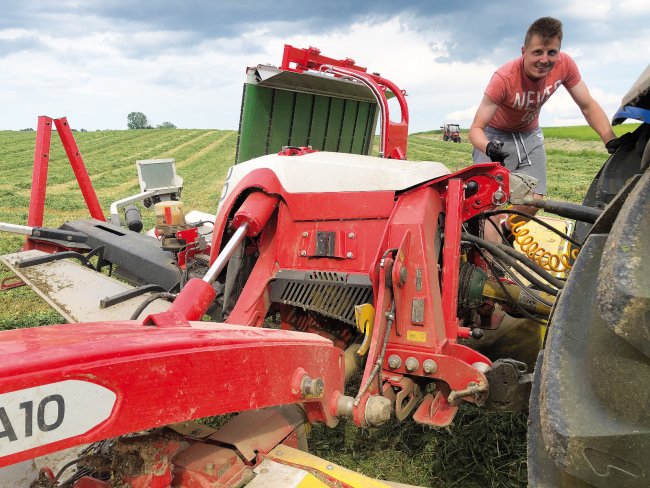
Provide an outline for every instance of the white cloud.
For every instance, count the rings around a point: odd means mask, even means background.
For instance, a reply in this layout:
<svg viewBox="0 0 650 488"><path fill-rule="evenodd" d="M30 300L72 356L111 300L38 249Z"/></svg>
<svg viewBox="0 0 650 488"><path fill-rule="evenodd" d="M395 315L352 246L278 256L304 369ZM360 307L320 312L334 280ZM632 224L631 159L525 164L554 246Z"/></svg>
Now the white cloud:
<svg viewBox="0 0 650 488"><path fill-rule="evenodd" d="M478 108L478 103L477 105L473 105L463 110L459 110L452 112L448 113L445 117L445 121L450 122L459 123L462 127L469 128L474 118L476 111Z"/></svg>
<svg viewBox="0 0 650 488"><path fill-rule="evenodd" d="M559 17L570 16L584 19L599 20L606 19L614 7L612 1L606 0L575 0L566 3L560 10Z"/></svg>
<svg viewBox="0 0 650 488"><path fill-rule="evenodd" d="M411 133L439 127L444 121L454 121L468 127L486 86L497 65L485 60L465 62L448 58L450 41L462 42L462 33L453 32L453 25L445 32L429 29L415 29L412 14L400 14L381 21L370 19L311 35L293 34L287 22L248 25L241 36L230 38L207 38L191 47L194 33L187 30L157 30L135 23L111 23L106 19L90 16L79 20L88 23L89 29L80 35L67 37L61 32L47 35L36 29L14 28L0 30L0 39L21 45L0 59L0 130L35 126L37 115L68 116L72 127L89 129L126 128L126 114L132 111L142 111L155 123L170 121L180 127L236 129L246 66L264 63L280 65L284 43L300 47L317 46L325 55L337 58L351 57L370 70L379 72L408 93ZM600 42L587 44L576 38L567 49L575 58L592 93L610 116L617 108L621 98L650 58L650 35L620 31L617 38L603 37ZM561 91L549 100L541 114L541 125L553 125L556 120L580 120L582 115L566 92ZM583 2L565 8L575 16L581 10L604 12L614 7L614 2L601 2L594 6ZM646 3L625 0L626 12L644 11ZM499 52L499 63L519 54Z"/></svg>

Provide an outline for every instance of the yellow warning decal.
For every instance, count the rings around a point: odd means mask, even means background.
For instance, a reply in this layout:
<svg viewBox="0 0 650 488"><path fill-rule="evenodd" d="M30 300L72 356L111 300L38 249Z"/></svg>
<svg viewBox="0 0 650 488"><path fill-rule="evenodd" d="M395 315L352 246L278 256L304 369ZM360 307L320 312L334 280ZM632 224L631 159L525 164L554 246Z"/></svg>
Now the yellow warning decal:
<svg viewBox="0 0 650 488"><path fill-rule="evenodd" d="M422 343L426 342L427 338L426 332L424 331L408 330L407 333L407 340L413 342L417 342Z"/></svg>

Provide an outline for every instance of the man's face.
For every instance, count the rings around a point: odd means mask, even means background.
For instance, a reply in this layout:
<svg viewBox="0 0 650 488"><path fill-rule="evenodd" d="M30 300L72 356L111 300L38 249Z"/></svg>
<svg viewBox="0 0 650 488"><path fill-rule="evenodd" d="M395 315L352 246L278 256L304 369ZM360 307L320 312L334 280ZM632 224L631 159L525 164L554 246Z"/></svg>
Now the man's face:
<svg viewBox="0 0 650 488"><path fill-rule="evenodd" d="M539 79L545 77L551 70L555 64L560 50L561 43L558 37L553 38L545 42L538 34L532 36L528 46L522 47L522 54L524 58L524 70L527 76L533 79Z"/></svg>

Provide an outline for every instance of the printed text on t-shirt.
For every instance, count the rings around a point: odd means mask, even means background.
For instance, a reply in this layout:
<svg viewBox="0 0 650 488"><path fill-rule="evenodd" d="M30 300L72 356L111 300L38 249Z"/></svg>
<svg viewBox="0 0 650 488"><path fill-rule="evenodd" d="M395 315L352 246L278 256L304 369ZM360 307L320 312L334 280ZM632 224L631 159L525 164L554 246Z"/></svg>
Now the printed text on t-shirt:
<svg viewBox="0 0 650 488"><path fill-rule="evenodd" d="M536 107L538 107L546 101L562 82L562 80L557 80L554 84L546 86L543 91L527 91L515 93L514 101L512 107L521 110L529 110L531 104L536 103Z"/></svg>

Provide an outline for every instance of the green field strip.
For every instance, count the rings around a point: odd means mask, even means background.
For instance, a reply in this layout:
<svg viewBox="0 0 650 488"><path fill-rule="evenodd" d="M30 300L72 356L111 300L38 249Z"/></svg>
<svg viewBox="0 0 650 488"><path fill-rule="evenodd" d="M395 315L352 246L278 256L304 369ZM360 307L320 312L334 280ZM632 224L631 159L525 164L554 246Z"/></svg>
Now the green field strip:
<svg viewBox="0 0 650 488"><path fill-rule="evenodd" d="M176 163L177 169L184 166L198 157L200 157L206 152L214 151L222 144L226 141L233 140L236 145L237 134L233 131L227 132L224 131L212 134L209 137L194 141L196 143L183 148L179 151L174 153L173 157L176 159ZM162 152L160 157L170 157L171 153Z"/></svg>

